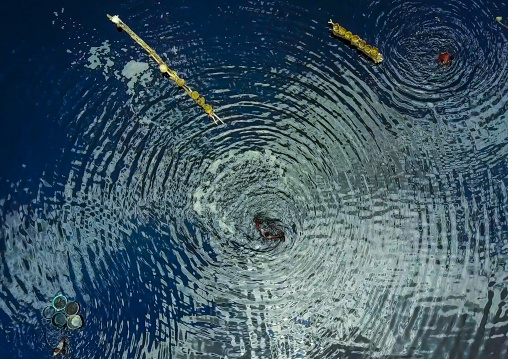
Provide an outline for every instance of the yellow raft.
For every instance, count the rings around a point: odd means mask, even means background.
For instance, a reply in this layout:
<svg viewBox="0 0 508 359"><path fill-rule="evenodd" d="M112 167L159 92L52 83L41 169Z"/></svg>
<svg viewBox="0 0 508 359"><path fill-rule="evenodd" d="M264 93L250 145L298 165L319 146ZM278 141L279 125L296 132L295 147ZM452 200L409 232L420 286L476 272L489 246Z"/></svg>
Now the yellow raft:
<svg viewBox="0 0 508 359"><path fill-rule="evenodd" d="M331 19L328 23L332 26L332 31L334 35L348 41L366 55L370 58L377 64L383 62L383 56L380 54L378 49L367 44L365 40L361 39L358 35L354 35L349 31L342 27L338 23L334 23Z"/></svg>

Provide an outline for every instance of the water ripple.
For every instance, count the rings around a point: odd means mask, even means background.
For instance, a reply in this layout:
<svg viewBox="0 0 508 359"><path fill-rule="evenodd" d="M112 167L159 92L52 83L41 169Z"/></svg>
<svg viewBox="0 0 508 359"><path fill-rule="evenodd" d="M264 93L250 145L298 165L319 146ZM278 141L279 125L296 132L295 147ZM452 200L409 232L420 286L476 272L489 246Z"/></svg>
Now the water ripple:
<svg viewBox="0 0 508 359"><path fill-rule="evenodd" d="M58 112L70 139L54 173L45 175L32 200L32 211L13 195L2 201L3 211L0 310L22 328L2 321L0 327L13 343L25 342L46 324L23 313L23 307L37 313L53 294L62 291L81 300L86 311L86 327L72 336L72 354L81 357L142 357L321 358L344 357L442 357L460 347L465 356L504 355L501 349L506 342L506 266L507 202L504 120L506 116L506 40L481 2L428 4L395 0L388 3L372 2L346 29L363 20L376 30L370 39L382 52L386 61L378 67L328 34L320 12L282 3L245 2L213 9L215 26L193 20L185 4L172 10L181 16L177 22L166 11L150 12L140 4L130 6L137 16L121 17L215 106L227 125L217 127L180 90L164 79L128 37L111 33L109 41L82 55L66 75L80 80L62 89L64 101ZM252 219L259 217L277 218L285 228L285 241L266 241L259 236ZM434 58L446 49L456 56L451 67L439 67ZM48 333L45 345L51 345L59 333Z"/></svg>

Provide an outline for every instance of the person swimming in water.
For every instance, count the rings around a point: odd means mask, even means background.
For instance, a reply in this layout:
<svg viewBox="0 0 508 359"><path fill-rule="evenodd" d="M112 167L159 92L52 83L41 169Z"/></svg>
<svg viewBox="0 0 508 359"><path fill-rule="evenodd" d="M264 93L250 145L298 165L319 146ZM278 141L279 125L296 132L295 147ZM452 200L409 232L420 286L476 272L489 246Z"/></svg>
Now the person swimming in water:
<svg viewBox="0 0 508 359"><path fill-rule="evenodd" d="M439 64L442 66L447 66L451 65L452 59L453 61L453 57L447 50L446 52L440 53L438 57Z"/></svg>
<svg viewBox="0 0 508 359"><path fill-rule="evenodd" d="M61 340L58 344L57 347L53 349L53 356L64 355L66 352L66 338L64 337L63 336Z"/></svg>
<svg viewBox="0 0 508 359"><path fill-rule="evenodd" d="M270 240L275 240L279 239L283 241L285 240L284 228L282 226L279 221L274 220L264 219L255 218L254 221L256 229L258 230L262 238Z"/></svg>

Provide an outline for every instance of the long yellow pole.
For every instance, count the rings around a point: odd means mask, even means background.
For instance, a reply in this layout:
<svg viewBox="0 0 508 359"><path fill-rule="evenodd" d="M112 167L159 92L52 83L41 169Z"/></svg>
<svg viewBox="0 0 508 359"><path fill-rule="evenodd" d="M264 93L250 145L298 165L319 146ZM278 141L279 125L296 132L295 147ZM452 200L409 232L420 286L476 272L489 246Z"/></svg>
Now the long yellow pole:
<svg viewBox="0 0 508 359"><path fill-rule="evenodd" d="M154 50L125 24L117 15L111 17L108 13L108 18L119 28L123 30L135 41L148 52L149 55L158 63L160 71L168 75L170 79L174 81L179 87L183 88L186 92L212 119L217 125L218 121L224 123L221 118L214 113L212 106L206 103L204 97L200 96L198 92L193 90L187 86L185 80L179 77L176 71L170 69L167 65Z"/></svg>

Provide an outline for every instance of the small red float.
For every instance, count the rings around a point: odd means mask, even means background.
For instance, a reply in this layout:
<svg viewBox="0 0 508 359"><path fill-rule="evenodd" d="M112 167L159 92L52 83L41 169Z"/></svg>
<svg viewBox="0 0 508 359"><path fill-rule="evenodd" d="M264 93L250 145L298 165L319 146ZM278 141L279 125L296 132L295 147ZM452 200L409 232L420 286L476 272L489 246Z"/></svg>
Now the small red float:
<svg viewBox="0 0 508 359"><path fill-rule="evenodd" d="M450 65L452 60L453 60L453 56L447 51L446 52L440 53L438 57L439 63L442 66L446 66Z"/></svg>

